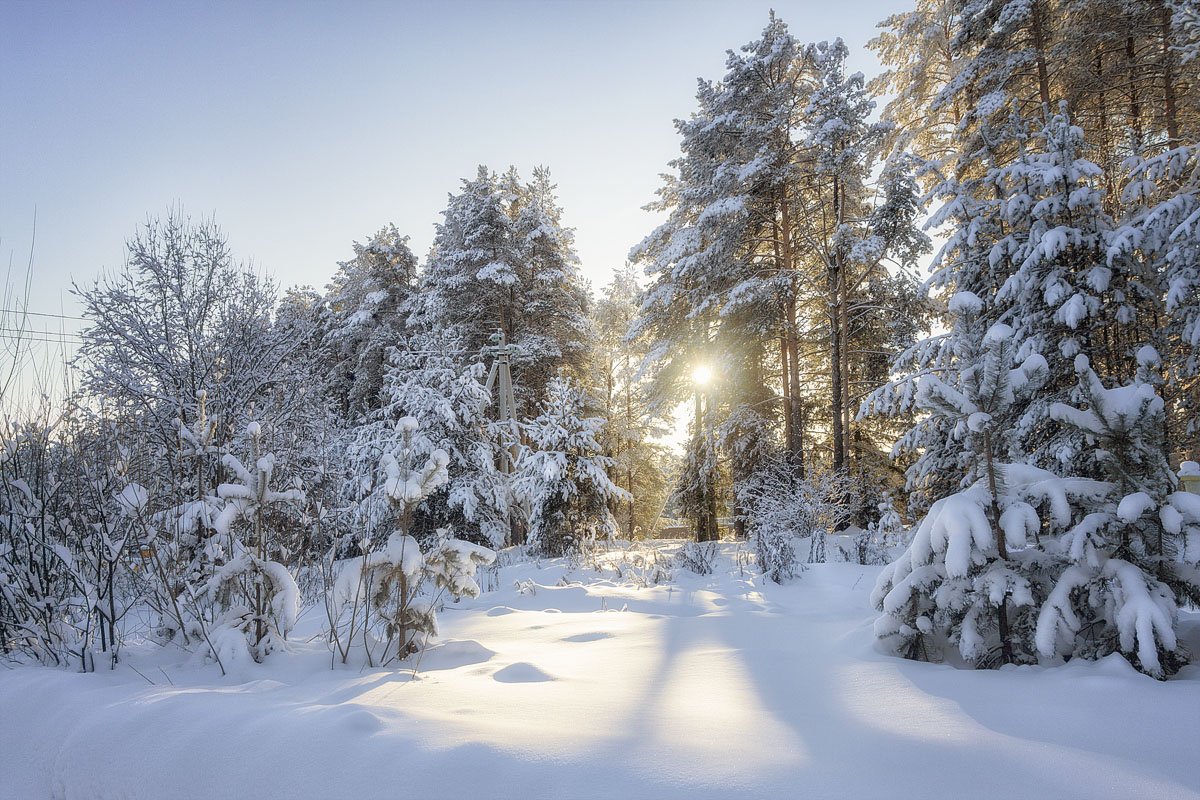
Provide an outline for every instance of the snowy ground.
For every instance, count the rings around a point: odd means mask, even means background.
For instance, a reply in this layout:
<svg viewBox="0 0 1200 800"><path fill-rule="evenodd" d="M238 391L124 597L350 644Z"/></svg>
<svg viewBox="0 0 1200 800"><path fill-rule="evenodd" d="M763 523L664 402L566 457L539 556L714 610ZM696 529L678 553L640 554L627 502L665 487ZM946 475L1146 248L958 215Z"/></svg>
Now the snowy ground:
<svg viewBox="0 0 1200 800"><path fill-rule="evenodd" d="M572 569L562 561L505 566L494 579L499 588L444 611L442 638L424 654L417 670L331 669L323 644L295 642L294 651L222 679L214 666L183 666L180 657L129 651L131 668L85 675L40 668L0 670L0 798L401 798L906 798L1199 798L1200 666L1164 684L1139 675L1118 658L1060 668L975 672L898 660L874 651L867 597L877 569L844 564L819 565L788 586L764 585L731 544L716 575L702 577L676 569L673 584L642 586L655 569L636 563L647 554L611 553L600 560L621 570ZM1198 623L1193 615L1183 626L1196 650ZM316 631L316 611L304 621Z"/></svg>

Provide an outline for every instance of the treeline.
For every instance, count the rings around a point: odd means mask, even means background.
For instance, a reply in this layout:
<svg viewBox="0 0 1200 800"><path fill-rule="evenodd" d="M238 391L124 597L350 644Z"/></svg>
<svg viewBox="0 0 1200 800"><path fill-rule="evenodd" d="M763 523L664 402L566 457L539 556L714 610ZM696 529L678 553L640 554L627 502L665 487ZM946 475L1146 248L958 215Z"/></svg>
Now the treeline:
<svg viewBox="0 0 1200 800"><path fill-rule="evenodd" d="M343 614L368 612L380 586L396 596L389 607L375 609L374 663L408 654L409 634L433 630L432 614L418 609L414 586L453 591L463 571L484 557L466 543L494 548L523 543L532 553L562 554L584 539L653 533L666 498L665 453L636 374L641 355L623 339L640 293L630 270L620 271L595 303L584 280L547 171L536 169L530 181L481 168L451 199L422 267L397 229L387 225L341 263L326 290L292 289L279 296L274 284L234 260L225 238L211 221L194 222L178 212L147 222L129 242L125 266L76 289L88 323L74 367L80 385L65 408L5 421L0 509L0 647L48 662L92 663L93 651L114 655L129 613L152 611L152 628L163 641L199 642L215 658L264 657L287 635L290 603L326 601L331 641L346 659L358 629ZM352 603L338 582L349 560L359 559ZM435 572L411 571L414 558Z"/></svg>
<svg viewBox="0 0 1200 800"><path fill-rule="evenodd" d="M701 83L694 116L677 122L682 151L659 194L669 220L632 252L651 280L635 333L648 339L651 392L676 401L691 396L696 416L679 498L702 535L712 535L717 517L730 512L755 534L764 565L776 557L762 545L807 525L805 509L827 508L817 531L853 522L877 527L890 510L884 492L902 493L918 525L910 547L885 571L876 593L880 636L907 657L940 659L953 650L970 665L1021 663L1122 652L1150 675L1167 675L1187 659L1173 631L1179 605L1200 599L1200 506L1180 488L1175 468L1195 469L1200 219L1197 100L1197 10L1193 3L1086 0L921 0L912 11L891 17L872 46L888 70L871 82L846 70L847 49L840 41L803 45L773 16L759 38L729 55L722 80ZM913 271L933 245L938 240L929 278L919 283ZM873 95L892 95L876 120Z"/></svg>
<svg viewBox="0 0 1200 800"><path fill-rule="evenodd" d="M849 71L843 42L802 43L773 14L759 37L728 57L723 78L700 83L695 114L677 123L681 147L654 205L667 217L595 299L586 285L548 173L480 172L452 196L423 265L392 225L358 245L324 291L277 288L234 262L219 230L173 214L138 231L122 269L78 290L89 323L77 363L81 391L54 417L8 424L0 489L0 641L36 655L91 652L94 627L108 647L123 611L150 597L164 638L218 631L234 609L224 576L239 575L250 654L261 657L282 627L263 598L288 595L287 575L329 608L331 641L342 642L334 565L358 558L359 587L406 586L409 536L439 587L479 553L460 541L564 554L591 537L652 535L666 512L686 518L698 539L715 539L725 523L754 539L761 569L777 581L795 573L798 537L810 537L809 559L824 559L824 533L863 527L852 554L865 563L886 561L908 512L916 534L878 584L879 635L903 655L988 666L1125 652L1146 673L1166 676L1187 659L1173 632L1179 604L1200 600L1200 507L1177 484L1196 447L1200 176L1197 146L1200 19L1193 4L1163 0L919 0L912 11L887 19L872 46L887 70L871 81ZM677 471L657 439L671 412L684 407L692 433ZM401 599L376 613L394 629L429 629L431 617ZM404 636L382 649L398 656L410 645Z"/></svg>

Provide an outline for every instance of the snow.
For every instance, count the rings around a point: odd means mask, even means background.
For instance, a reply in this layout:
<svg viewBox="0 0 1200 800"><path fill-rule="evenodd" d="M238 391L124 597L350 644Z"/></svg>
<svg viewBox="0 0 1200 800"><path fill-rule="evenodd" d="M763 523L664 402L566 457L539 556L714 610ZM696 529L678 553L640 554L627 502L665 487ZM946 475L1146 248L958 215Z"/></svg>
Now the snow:
<svg viewBox="0 0 1200 800"><path fill-rule="evenodd" d="M1136 492L1122 498L1118 505L1117 514L1121 521L1127 523L1134 523L1143 516L1146 512L1154 510L1157 506L1156 502L1145 492Z"/></svg>
<svg viewBox="0 0 1200 800"><path fill-rule="evenodd" d="M981 551L988 552L995 547L991 525L985 514L983 491L979 489L952 495L935 502L917 530L910 548L912 568L929 564L933 554L944 554L947 575L954 577L966 576L972 562L972 555Z"/></svg>
<svg viewBox="0 0 1200 800"><path fill-rule="evenodd" d="M958 291L950 299L948 305L948 310L953 314L963 315L980 313L983 308L983 301L974 293L967 291Z"/></svg>
<svg viewBox="0 0 1200 800"><path fill-rule="evenodd" d="M781 586L761 580L736 545L725 544L716 574L701 577L678 570L672 583L647 586L637 558L670 560L673 549L601 552L588 569L557 560L503 566L480 598L449 605L441 616L442 638L405 669L331 668L324 644L306 640L324 622L322 608L306 610L286 652L273 653L262 665L245 658L223 680L214 665L195 666L177 649L131 646L118 670L83 674L41 667L0 670L0 798L45 798L356 797L629 798L894 797L975 797L1200 798L1193 750L1200 733L1200 667L1188 667L1165 684L1136 673L1120 656L1056 667L973 671L888 657L875 648L868 592L879 568L842 564L813 564L799 579ZM1186 613L1180 627L1193 650L1200 641L1200 619Z"/></svg>
<svg viewBox="0 0 1200 800"><path fill-rule="evenodd" d="M996 323L989 327L982 342L986 345L992 344L1011 339L1014 334L1013 328L1007 324L1001 323Z"/></svg>
<svg viewBox="0 0 1200 800"><path fill-rule="evenodd" d="M1086 318L1088 313L1085 299L1082 294L1076 293L1059 308L1056 317L1071 329L1077 329Z"/></svg>
<svg viewBox="0 0 1200 800"><path fill-rule="evenodd" d="M135 517L145 509L149 498L148 490L142 485L135 483L130 483L117 495L116 500L121 511L125 516Z"/></svg>

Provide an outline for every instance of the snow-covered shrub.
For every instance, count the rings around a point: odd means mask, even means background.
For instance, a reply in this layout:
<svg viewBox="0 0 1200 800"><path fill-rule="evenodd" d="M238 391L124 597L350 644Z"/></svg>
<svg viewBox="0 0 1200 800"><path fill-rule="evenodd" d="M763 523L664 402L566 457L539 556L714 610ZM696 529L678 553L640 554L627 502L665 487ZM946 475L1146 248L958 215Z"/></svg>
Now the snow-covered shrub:
<svg viewBox="0 0 1200 800"><path fill-rule="evenodd" d="M216 495L222 506L212 521L212 532L204 551L211 557L211 575L189 593L194 612L211 623L204 635L215 657L223 666L249 656L258 661L282 647L297 618L300 603L299 590L289 569L275 558L277 553L266 518L274 506L294 506L304 501L304 494L298 487L280 491L271 487L277 459L270 453L260 455L262 432L258 423L251 423L247 431L251 467L230 453L223 454L222 463L235 479L217 486Z"/></svg>
<svg viewBox="0 0 1200 800"><path fill-rule="evenodd" d="M857 563L863 565L881 565L889 563L893 556L893 550L902 543L905 533L903 522L890 495L886 494L877 504L878 518L869 524L867 529L855 537L853 558Z"/></svg>
<svg viewBox="0 0 1200 800"><path fill-rule="evenodd" d="M1175 634L1178 598L1200 599L1200 570L1187 559L1187 538L1200 531L1200 497L1173 490L1175 481L1163 452L1165 408L1153 385L1141 375L1128 385L1106 389L1083 355L1075 359L1084 409L1057 403L1051 410L1052 417L1084 434L1093 447L1095 462L1108 481L1103 496L1089 506L1089 512L1056 543L1070 566L1061 574L1039 616L1037 627L1037 647L1042 656L1098 658L1116 651L1124 654L1142 671L1159 678L1171 673L1187 661ZM1144 372L1157 364L1157 355L1145 347L1139 356Z"/></svg>
<svg viewBox="0 0 1200 800"><path fill-rule="evenodd" d="M329 621L328 638L336 656L345 664L353 650L361 648L368 666L384 665L416 653L424 640L436 633L436 608L443 592L454 598L478 595L480 590L475 578L477 569L494 561L494 552L468 542L451 539L443 529L426 553L409 533L414 514L421 503L447 483L449 457L441 449L426 450L416 418L402 417L396 425L397 447L382 456L375 477L393 509L394 530L380 547L372 547L366 536L356 544L365 554L343 559L330 558L326 607Z"/></svg>
<svg viewBox="0 0 1200 800"><path fill-rule="evenodd" d="M718 555L718 543L687 541L674 556L674 565L698 575L708 575L713 573Z"/></svg>
<svg viewBox="0 0 1200 800"><path fill-rule="evenodd" d="M514 492L528 511L528 537L532 547L548 555L561 555L577 547L583 537L610 538L617 529L609 509L613 500L626 498L627 494L610 480L606 471L613 461L603 455L597 436L603 424L602 419L584 417L584 396L564 378L556 377L547 385L547 397L540 415L523 426L528 446L522 447L513 481Z"/></svg>
<svg viewBox="0 0 1200 800"><path fill-rule="evenodd" d="M736 488L739 505L744 511L748 529L754 542L760 568L772 581L782 582L795 576L800 568L799 539L809 538L808 560L811 564L825 561L825 536L839 529L849 520L850 510L844 499L853 492L853 482L849 477L828 472L811 479L801 478L794 465L780 459L769 460Z"/></svg>
<svg viewBox="0 0 1200 800"><path fill-rule="evenodd" d="M136 596L126 548L137 538L134 519L145 505L146 489L125 477L126 454L114 449L110 426L93 426L85 414L69 412L54 420L30 421L16 425L0 422L0 655L52 665L68 665L90 672L100 660L115 666L124 637L124 618Z"/></svg>
<svg viewBox="0 0 1200 800"><path fill-rule="evenodd" d="M67 544L67 522L61 490L65 479L61 461L63 449L56 446L55 424L47 420L17 424L2 420L0 431L0 656L26 658L50 665L64 665L82 656L83 631L88 615L81 570Z"/></svg>

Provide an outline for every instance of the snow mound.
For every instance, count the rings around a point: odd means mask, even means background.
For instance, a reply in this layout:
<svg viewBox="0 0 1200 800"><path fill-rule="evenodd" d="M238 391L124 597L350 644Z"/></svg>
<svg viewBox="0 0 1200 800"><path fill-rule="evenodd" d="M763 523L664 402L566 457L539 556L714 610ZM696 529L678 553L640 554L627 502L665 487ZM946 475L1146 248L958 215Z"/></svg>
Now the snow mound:
<svg viewBox="0 0 1200 800"><path fill-rule="evenodd" d="M556 680L555 678L536 666L526 662L518 662L505 667L493 674L494 680L504 683L532 683Z"/></svg>
<svg viewBox="0 0 1200 800"><path fill-rule="evenodd" d="M460 641L447 641L428 648L421 657L420 669L424 671L433 670L449 670L487 662L495 656L496 652L473 640L464 640Z"/></svg>

